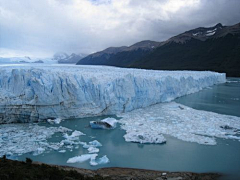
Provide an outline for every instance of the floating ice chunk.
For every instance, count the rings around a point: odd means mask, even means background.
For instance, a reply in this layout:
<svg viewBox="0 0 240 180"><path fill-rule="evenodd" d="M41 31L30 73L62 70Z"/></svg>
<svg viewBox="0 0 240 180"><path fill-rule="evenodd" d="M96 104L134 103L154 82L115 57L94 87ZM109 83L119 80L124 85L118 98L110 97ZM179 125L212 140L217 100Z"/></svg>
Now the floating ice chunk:
<svg viewBox="0 0 240 180"><path fill-rule="evenodd" d="M45 149L40 147L41 148L37 148L36 152L35 150L33 154L35 156L42 154L45 150Z"/></svg>
<svg viewBox="0 0 240 180"><path fill-rule="evenodd" d="M59 126L58 131L59 132L63 133L73 131L70 129L65 127Z"/></svg>
<svg viewBox="0 0 240 180"><path fill-rule="evenodd" d="M109 124L110 126L111 124L111 128L116 128L116 126L118 122L116 119L112 118L107 118L102 120L101 121L101 122L105 122Z"/></svg>
<svg viewBox="0 0 240 180"><path fill-rule="evenodd" d="M77 137L82 135L86 135L85 134L79 131L75 130L70 137Z"/></svg>
<svg viewBox="0 0 240 180"><path fill-rule="evenodd" d="M98 165L106 164L110 162L110 161L106 155L102 157L97 160Z"/></svg>
<svg viewBox="0 0 240 180"><path fill-rule="evenodd" d="M79 131L75 130L76 131L72 132L73 133L69 136L68 134L64 134L63 137L69 140L77 139L75 138L78 137L82 135L86 135L85 134Z"/></svg>
<svg viewBox="0 0 240 180"><path fill-rule="evenodd" d="M95 147L101 147L102 145L99 141L95 140L90 142L89 141L89 145Z"/></svg>
<svg viewBox="0 0 240 180"><path fill-rule="evenodd" d="M67 162L68 163L80 163L90 160L92 161L95 160L98 155L99 154L84 154L84 155L73 157L68 159Z"/></svg>
<svg viewBox="0 0 240 180"><path fill-rule="evenodd" d="M99 149L95 147L89 147L88 150L89 153L98 153L99 151Z"/></svg>
<svg viewBox="0 0 240 180"><path fill-rule="evenodd" d="M118 122L116 119L112 118L108 118L104 119L100 121L90 121L90 127L94 129L112 129L116 128L116 126Z"/></svg>
<svg viewBox="0 0 240 180"><path fill-rule="evenodd" d="M97 164L96 159L91 159L89 163L90 163L91 166L95 166L99 164L98 163Z"/></svg>
<svg viewBox="0 0 240 180"><path fill-rule="evenodd" d="M62 120L61 118L58 118L54 119L48 119L47 122L49 122L51 124L60 124Z"/></svg>
<svg viewBox="0 0 240 180"><path fill-rule="evenodd" d="M90 161L90 165L92 166L95 166L109 163L110 162L106 155L98 159L94 158L93 157Z"/></svg>
<svg viewBox="0 0 240 180"><path fill-rule="evenodd" d="M111 125L107 124L109 123L98 121L90 121L90 123L89 123L91 128L94 129L110 129L111 127Z"/></svg>
<svg viewBox="0 0 240 180"><path fill-rule="evenodd" d="M62 139L61 144L68 145L73 145L74 143L75 142L67 139L64 140L63 141Z"/></svg>
<svg viewBox="0 0 240 180"><path fill-rule="evenodd" d="M103 146L102 145L101 143L96 140L92 141L87 144L86 142L79 142L79 144L83 145L83 148L88 149L91 147L96 147L94 148L99 147Z"/></svg>
<svg viewBox="0 0 240 180"><path fill-rule="evenodd" d="M65 153L67 151L65 150L60 150L59 153Z"/></svg>
<svg viewBox="0 0 240 180"><path fill-rule="evenodd" d="M58 143L56 144L52 144L48 145L48 147L56 151L60 148L61 144L60 146L60 142L58 145Z"/></svg>
<svg viewBox="0 0 240 180"><path fill-rule="evenodd" d="M69 145L78 144L80 143L75 141L79 141L79 136L84 135L85 135L85 134L79 131L75 130L71 135L69 135L66 133L62 136L66 139L64 140L61 141L62 146L63 144L65 145Z"/></svg>

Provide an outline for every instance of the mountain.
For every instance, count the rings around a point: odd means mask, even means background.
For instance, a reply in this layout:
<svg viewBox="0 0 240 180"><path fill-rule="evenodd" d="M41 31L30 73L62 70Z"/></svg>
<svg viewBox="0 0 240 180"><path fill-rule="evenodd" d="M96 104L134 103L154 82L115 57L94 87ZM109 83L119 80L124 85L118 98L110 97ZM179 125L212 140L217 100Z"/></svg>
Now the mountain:
<svg viewBox="0 0 240 180"><path fill-rule="evenodd" d="M123 48L119 52L108 54L101 50L101 56L97 57L93 54L88 56L77 63L78 64L105 65L124 67L151 69L162 70L208 70L222 72L226 72L228 76L236 76L240 77L240 23L232 26L224 26L220 23L215 26L207 28L201 27L188 31L173 37L163 42L143 41L132 46Z"/></svg>
<svg viewBox="0 0 240 180"><path fill-rule="evenodd" d="M151 41L142 41L128 47L127 46L117 47L111 47L99 52L90 55L84 58L77 63L79 65L109 65L113 66L126 67L133 62L140 59L142 57L147 54L151 52L161 44L162 43Z"/></svg>
<svg viewBox="0 0 240 180"><path fill-rule="evenodd" d="M33 57L31 58L27 56L23 57L0 57L0 64L18 64L33 63L45 63L52 64L56 62L54 61L50 58L39 58Z"/></svg>
<svg viewBox="0 0 240 180"><path fill-rule="evenodd" d="M78 54L73 53L70 55L66 54L68 53L63 53L62 52L54 54L53 59L54 61L55 59L58 63L63 64L75 64L80 60L85 57L86 57L86 54L80 54L82 53Z"/></svg>

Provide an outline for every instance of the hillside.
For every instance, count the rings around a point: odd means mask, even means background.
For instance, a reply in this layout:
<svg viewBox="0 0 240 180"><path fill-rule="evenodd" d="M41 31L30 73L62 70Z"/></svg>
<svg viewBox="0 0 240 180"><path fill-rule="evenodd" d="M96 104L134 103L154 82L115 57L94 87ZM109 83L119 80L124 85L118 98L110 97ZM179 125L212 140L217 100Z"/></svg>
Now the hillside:
<svg viewBox="0 0 240 180"><path fill-rule="evenodd" d="M162 70L208 70L220 72L226 72L228 76L233 76L240 77L240 23L232 26L222 26L222 24L218 24L215 26L207 28L202 27L191 30L175 36L164 42L144 41L142 42L150 42L147 47L147 43L144 43L144 46L136 46L137 43L132 46L122 48L118 51L113 53L106 53L105 51L101 51L100 56L94 56L94 54L88 56L79 61L77 64L88 65L88 64L95 65L108 65L122 67L127 67Z"/></svg>

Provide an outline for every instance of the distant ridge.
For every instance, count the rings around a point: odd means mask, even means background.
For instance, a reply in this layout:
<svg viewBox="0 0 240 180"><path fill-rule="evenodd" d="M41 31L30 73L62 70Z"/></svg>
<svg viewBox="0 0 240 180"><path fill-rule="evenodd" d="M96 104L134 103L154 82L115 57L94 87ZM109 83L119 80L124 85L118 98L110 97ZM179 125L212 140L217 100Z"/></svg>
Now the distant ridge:
<svg viewBox="0 0 240 180"><path fill-rule="evenodd" d="M104 50L90 55L81 60L76 64L87 65L106 65L122 67L142 68L146 69L167 70L208 70L227 73L227 76L233 76L240 77L240 23L230 26L224 26L219 23L212 27L204 28L206 27L201 27L187 31L171 38L164 42L144 41L139 42L131 46L115 47L108 48Z"/></svg>

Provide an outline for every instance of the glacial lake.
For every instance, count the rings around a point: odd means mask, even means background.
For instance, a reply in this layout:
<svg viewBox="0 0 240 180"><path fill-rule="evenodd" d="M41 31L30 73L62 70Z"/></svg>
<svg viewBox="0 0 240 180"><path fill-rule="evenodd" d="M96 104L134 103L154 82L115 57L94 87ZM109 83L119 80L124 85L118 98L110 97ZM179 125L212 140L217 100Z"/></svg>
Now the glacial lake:
<svg viewBox="0 0 240 180"><path fill-rule="evenodd" d="M99 157L107 155L111 163L91 167L88 161L81 163L67 164L67 160L72 157L84 154L88 154L88 151L81 146L77 149L68 150L64 153L53 151L35 156L29 153L18 157L18 160L24 160L28 157L36 161L52 164L64 165L90 169L96 169L104 167L125 167L157 170L170 171L181 171L204 172L214 172L223 173L224 175L221 179L240 179L240 142L236 140L217 139L217 145L210 146L187 142L179 140L170 136L164 135L167 140L167 144L142 144L125 142L123 136L126 132L118 126L115 130L110 130L92 129L88 127L89 121L96 120L100 120L109 116L102 117L96 117L70 120L66 120L55 126L61 126L69 128L73 130L78 130L86 134L86 136L80 136L80 140L87 142L97 139L103 146L99 148L100 152L98 153ZM205 89L199 92L182 97L175 100L178 103L200 110L210 111L222 114L232 115L240 117L240 78L228 78L228 83L217 85L213 87ZM53 136L49 141L54 142L58 142L62 140L62 136L60 133ZM53 126L46 123L42 123L43 126Z"/></svg>

